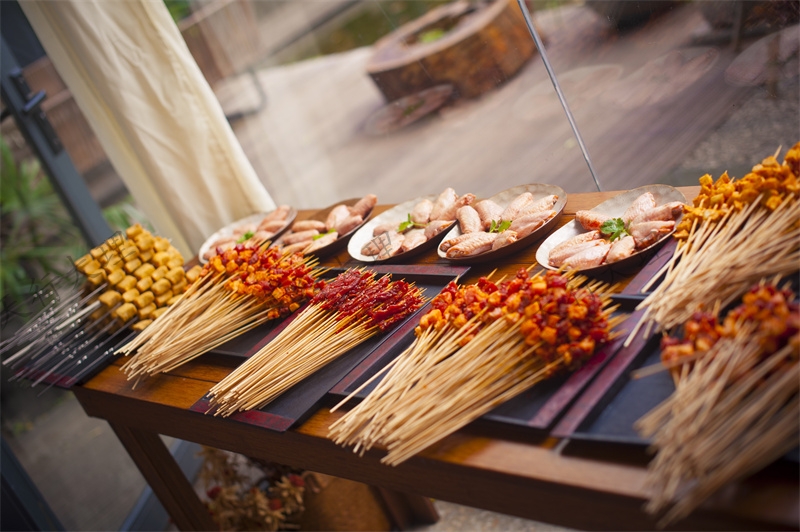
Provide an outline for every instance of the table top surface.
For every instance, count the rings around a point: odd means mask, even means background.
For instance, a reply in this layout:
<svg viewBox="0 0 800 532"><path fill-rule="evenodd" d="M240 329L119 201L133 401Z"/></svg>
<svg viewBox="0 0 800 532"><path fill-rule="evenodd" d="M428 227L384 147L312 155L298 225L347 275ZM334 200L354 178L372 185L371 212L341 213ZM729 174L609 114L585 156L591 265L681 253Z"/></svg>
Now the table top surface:
<svg viewBox="0 0 800 532"><path fill-rule="evenodd" d="M323 406L300 425L282 433L189 410L192 406L236 367L230 360L205 354L170 373L155 376L134 384L120 369L123 360L117 360L74 391L88 414L133 427L298 467L381 486L570 527L590 529L654 529L656 521L641 509L650 489L646 483L646 469L622 449L613 449L602 455L564 452L565 441L544 435L533 439L528 435L496 433L479 426L469 426L449 436L396 468L380 464L381 451L373 450L361 457L327 439L328 427L343 414ZM800 525L800 496L796 471L767 471L722 490L687 519L675 525L679 528L704 529L797 529ZM503 259L503 263L474 266L462 280L469 283L497 268L499 274L510 273L534 263L535 245ZM579 209L588 209L617 194L613 192L570 194L560 225L568 223ZM414 259L417 264L443 264L434 249ZM327 266L346 266L350 260L346 251L323 262ZM689 200L697 194L699 187L684 187L680 189ZM299 213L298 220L310 215L311 211Z"/></svg>

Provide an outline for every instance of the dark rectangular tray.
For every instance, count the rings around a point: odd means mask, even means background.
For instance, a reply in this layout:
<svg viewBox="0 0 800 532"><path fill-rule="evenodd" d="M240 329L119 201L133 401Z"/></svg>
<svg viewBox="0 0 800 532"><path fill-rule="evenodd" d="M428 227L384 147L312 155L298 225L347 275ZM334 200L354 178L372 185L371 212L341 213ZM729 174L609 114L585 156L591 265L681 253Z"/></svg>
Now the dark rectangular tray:
<svg viewBox="0 0 800 532"><path fill-rule="evenodd" d="M281 432L302 421L322 403L331 388L344 378L366 358L374 353L392 349L397 343L408 340L409 335L413 338L413 330L418 320L419 310L387 333L370 338L293 387L261 409L237 413L231 419ZM469 267L381 265L369 267L380 274L391 273L394 279L404 279L417 285L428 298L433 297L452 280L468 271ZM235 345L225 345L214 351L218 354L241 358L252 356L285 328L300 313L296 313L268 330L257 328L262 335L254 344L255 332ZM191 407L192 411L206 413L209 408L209 398L207 394ZM326 275L332 277L340 273L343 269L332 269Z"/></svg>
<svg viewBox="0 0 800 532"><path fill-rule="evenodd" d="M482 422L494 423L520 429L532 429L538 431L543 431L551 427L559 417L621 347L625 337L620 337L610 343L591 358L583 367L571 374L555 377L542 382L516 397L499 406L481 418ZM330 394L340 402L353 394L351 401L364 399L383 377L376 378L367 384L377 373L398 356L413 342L413 335L405 334L403 340L376 350L367 357L350 373L331 389ZM645 297L637 293L642 283L632 283L631 288L632 294L625 293L615 296L615 302L620 305L619 312L629 313ZM650 266L656 269L664 262Z"/></svg>

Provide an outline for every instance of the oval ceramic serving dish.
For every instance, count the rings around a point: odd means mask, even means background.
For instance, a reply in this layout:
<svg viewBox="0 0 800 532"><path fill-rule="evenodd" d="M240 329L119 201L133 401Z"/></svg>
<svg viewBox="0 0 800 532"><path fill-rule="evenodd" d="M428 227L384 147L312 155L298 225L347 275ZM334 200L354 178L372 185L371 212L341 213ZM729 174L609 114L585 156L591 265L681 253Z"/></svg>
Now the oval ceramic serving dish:
<svg viewBox="0 0 800 532"><path fill-rule="evenodd" d="M409 214L419 202L425 200L435 201L439 195L431 195L421 197L399 204L375 217L361 227L350 239L348 243L348 252L352 258L364 262L372 263L389 262L395 262L415 256L437 245L443 235L448 232L449 226L433 238L410 250L391 257L382 259L375 256L368 256L361 253L362 248L373 238L373 231L377 226L389 223L395 224L399 227L401 223L407 220Z"/></svg>
<svg viewBox="0 0 800 532"><path fill-rule="evenodd" d="M615 217L621 217L634 200L646 192L650 192L654 195L657 206L674 201L686 202L686 198L682 193L673 187L666 185L648 185L624 192L594 207L591 211ZM663 244L672 233L670 232L661 237L658 241L626 258L616 262L603 264L590 268L578 270L583 273L599 274L609 270L620 272L626 272L644 265L655 250ZM560 269L550 265L549 260L550 251L557 245L586 231L577 220L573 220L556 231L543 242L536 253L536 259L539 264L548 269L555 270Z"/></svg>
<svg viewBox="0 0 800 532"><path fill-rule="evenodd" d="M205 264L208 260L205 256L207 252L211 250L211 246L217 241L225 237L233 235L235 230L241 226L254 224L257 225L271 213L256 213L236 221L223 227L207 238L201 247L198 253L198 258L201 264ZM288 215L283 226L273 234L272 239L275 240L287 230L293 222L297 213L296 209L290 208Z"/></svg>
<svg viewBox="0 0 800 532"><path fill-rule="evenodd" d="M318 257L328 256L338 252L344 248L349 240L362 226L368 222L374 209L371 209L364 218L362 222L352 229L343 235L340 235L336 240L325 246L313 251L312 254ZM332 209L339 205L353 206L363 198L351 198L333 204L326 208L316 212L307 219L314 220L325 222ZM281 239L277 239L274 244L279 246ZM285 232L281 238L292 233L290 232Z"/></svg>
<svg viewBox="0 0 800 532"><path fill-rule="evenodd" d="M445 252L437 248L438 256L454 263L475 264L498 259L514 253L540 239L556 226L563 213L567 200L567 193L559 186L544 184L528 184L513 187L496 194L488 198L504 208L513 200L521 194L529 191L533 196L535 201L550 195L559 197L552 209L557 213L535 231L521 239L506 246L474 256L459 258L448 258ZM457 223L443 238L441 242L446 242L449 238L454 238L462 234L460 228Z"/></svg>

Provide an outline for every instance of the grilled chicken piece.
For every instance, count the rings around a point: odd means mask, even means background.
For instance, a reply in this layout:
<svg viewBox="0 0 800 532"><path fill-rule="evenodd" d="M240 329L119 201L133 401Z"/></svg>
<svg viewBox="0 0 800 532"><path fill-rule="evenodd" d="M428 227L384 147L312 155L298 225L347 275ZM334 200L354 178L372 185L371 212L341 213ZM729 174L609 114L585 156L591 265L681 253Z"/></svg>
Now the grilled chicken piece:
<svg viewBox="0 0 800 532"><path fill-rule="evenodd" d="M303 220L297 222L292 225L292 232L298 232L311 229L315 229L318 231L325 231L325 223L321 221L317 220Z"/></svg>
<svg viewBox="0 0 800 532"><path fill-rule="evenodd" d="M475 194L467 193L460 197L452 204L442 211L437 216L433 211L431 214L430 220L455 220L458 209L463 206L472 204L476 198Z"/></svg>
<svg viewBox="0 0 800 532"><path fill-rule="evenodd" d="M334 232L326 234L317 239L312 241L304 250L304 253L311 253L328 245L332 243L338 239L339 234L335 230Z"/></svg>
<svg viewBox="0 0 800 532"><path fill-rule="evenodd" d="M403 234L404 238L401 248L403 252L405 252L415 248L424 243L428 240L425 236L424 229L413 229Z"/></svg>
<svg viewBox="0 0 800 532"><path fill-rule="evenodd" d="M340 222L335 228L335 232L342 235L346 234L363 222L363 217L359 214L354 214L349 216Z"/></svg>
<svg viewBox="0 0 800 532"><path fill-rule="evenodd" d="M446 253L447 258L460 258L477 255L483 253L492 249L492 245L497 235L493 233L477 232L477 233L467 233L467 239L449 248Z"/></svg>
<svg viewBox="0 0 800 532"><path fill-rule="evenodd" d="M612 218L612 216L599 213L594 211L586 210L580 210L575 213L575 218L585 230L590 231L599 230L602 224L606 221Z"/></svg>
<svg viewBox="0 0 800 532"><path fill-rule="evenodd" d="M350 209L346 206L341 204L334 207L329 213L326 219L325 224L327 230L333 229L337 227L340 223L346 219L351 216Z"/></svg>
<svg viewBox="0 0 800 532"><path fill-rule="evenodd" d="M483 228L480 216L476 210L471 205L466 205L459 208L456 215L462 233L467 233L480 232Z"/></svg>
<svg viewBox="0 0 800 532"><path fill-rule="evenodd" d="M376 236L368 242L362 248L361 253L366 256L374 256L380 259L388 258L395 255L401 251L401 247L404 239L404 236L396 231L392 230L380 234Z"/></svg>
<svg viewBox="0 0 800 532"><path fill-rule="evenodd" d="M637 249L643 249L653 244L665 235L671 232L675 226L675 221L655 221L641 222L631 226L628 230L629 234L634 238Z"/></svg>
<svg viewBox="0 0 800 532"><path fill-rule="evenodd" d="M516 242L519 238L516 232L512 230L507 230L497 234L492 244L491 250L495 250Z"/></svg>
<svg viewBox="0 0 800 532"><path fill-rule="evenodd" d="M500 222L504 210L505 209L492 200L488 199L476 202L473 207L478 213L484 230L488 230L491 226L492 221Z"/></svg>
<svg viewBox="0 0 800 532"><path fill-rule="evenodd" d="M311 241L313 237L320 234L318 230L313 229L303 231L296 233L292 233L284 236L281 240L284 245L289 245L305 241Z"/></svg>
<svg viewBox="0 0 800 532"><path fill-rule="evenodd" d="M274 221L276 220L285 221L291 209L289 205L280 205L273 211L265 216L265 217L262 221L262 223L266 221Z"/></svg>
<svg viewBox="0 0 800 532"><path fill-rule="evenodd" d="M377 197L373 194L368 194L362 198L355 204L349 208L350 213L354 215L359 215L363 218L373 209L377 202Z"/></svg>
<svg viewBox="0 0 800 532"><path fill-rule="evenodd" d="M631 221L630 225L632 226L642 222L651 221L668 221L677 219L678 217L683 211L685 205L679 201L674 201L656 207L646 211L638 215Z"/></svg>
<svg viewBox="0 0 800 532"><path fill-rule="evenodd" d="M602 234L598 231L591 231L579 234L554 246L551 251L551 255L578 244L594 240L602 239Z"/></svg>
<svg viewBox="0 0 800 532"><path fill-rule="evenodd" d="M534 201L533 196L530 192L524 192L512 200L506 207L501 215L501 221L513 221L519 214L522 210Z"/></svg>
<svg viewBox="0 0 800 532"><path fill-rule="evenodd" d="M555 211L549 210L545 210L524 215L514 220L511 224L508 229L516 232L519 239L524 238L543 225L547 221L555 215Z"/></svg>
<svg viewBox="0 0 800 532"><path fill-rule="evenodd" d="M654 209L657 205L654 195L650 192L646 192L635 199L631 205L627 208L622 217L626 227L628 227L633 219L649 210Z"/></svg>
<svg viewBox="0 0 800 532"><path fill-rule="evenodd" d="M636 248L634 237L627 235L613 242L606 257L606 263L616 262L632 255Z"/></svg>
<svg viewBox="0 0 800 532"><path fill-rule="evenodd" d="M436 236L451 225L452 223L451 221L441 220L436 220L429 222L424 231L426 238L430 240Z"/></svg>
<svg viewBox="0 0 800 532"><path fill-rule="evenodd" d="M601 239L596 240L591 240L578 243L558 249L554 248L550 253L549 260L550 265L554 267L561 267L567 259L574 255L592 247L602 245L606 242Z"/></svg>
<svg viewBox="0 0 800 532"><path fill-rule="evenodd" d="M411 213L410 213L412 221L419 224L425 224L429 222L431 213L434 206L433 202L427 199L424 199L417 203Z"/></svg>
<svg viewBox="0 0 800 532"><path fill-rule="evenodd" d="M594 267L603 264L612 244L604 241L592 241L598 244L589 247L571 256L565 260L563 265L568 269L584 269Z"/></svg>
<svg viewBox="0 0 800 532"><path fill-rule="evenodd" d="M429 220L435 220L444 219L443 214L451 208L458 199L458 196L454 189L448 187L441 193L434 202L429 215Z"/></svg>
<svg viewBox="0 0 800 532"><path fill-rule="evenodd" d="M443 252L447 252L450 248L463 242L469 239L473 233L468 233L466 234L462 234L444 241L439 245L439 249Z"/></svg>
<svg viewBox="0 0 800 532"><path fill-rule="evenodd" d="M257 226L257 231L261 231L276 232L284 227L286 223L285 220L264 220Z"/></svg>
<svg viewBox="0 0 800 532"><path fill-rule="evenodd" d="M559 198L557 195L549 195L534 201L527 205L519 212L518 217L519 217L538 212L551 210Z"/></svg>

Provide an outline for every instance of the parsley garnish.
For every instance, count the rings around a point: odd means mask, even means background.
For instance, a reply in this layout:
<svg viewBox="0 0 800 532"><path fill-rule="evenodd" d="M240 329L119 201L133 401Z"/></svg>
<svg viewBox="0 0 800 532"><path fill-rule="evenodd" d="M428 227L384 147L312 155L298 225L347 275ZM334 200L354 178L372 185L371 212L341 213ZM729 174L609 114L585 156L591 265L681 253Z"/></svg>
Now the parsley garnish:
<svg viewBox="0 0 800 532"><path fill-rule="evenodd" d="M334 232L335 232L335 228L333 228L324 233L321 233L312 237L312 240L316 241L317 240L325 236Z"/></svg>
<svg viewBox="0 0 800 532"><path fill-rule="evenodd" d="M254 232L248 231L243 234L236 242L238 243L242 243L248 240L254 236Z"/></svg>
<svg viewBox="0 0 800 532"><path fill-rule="evenodd" d="M625 224L622 218L613 218L603 222L600 228L601 233L610 237L609 240L613 242L618 239L629 235L625 227Z"/></svg>
<svg viewBox="0 0 800 532"><path fill-rule="evenodd" d="M414 222L411 218L410 212L407 216L407 220L400 223L398 229L398 233L402 233L409 229L414 228L425 228L427 224L422 224Z"/></svg>
<svg viewBox="0 0 800 532"><path fill-rule="evenodd" d="M500 233L508 229L512 222L508 220L506 221L498 221L492 220L490 226L489 233Z"/></svg>

